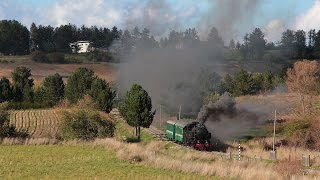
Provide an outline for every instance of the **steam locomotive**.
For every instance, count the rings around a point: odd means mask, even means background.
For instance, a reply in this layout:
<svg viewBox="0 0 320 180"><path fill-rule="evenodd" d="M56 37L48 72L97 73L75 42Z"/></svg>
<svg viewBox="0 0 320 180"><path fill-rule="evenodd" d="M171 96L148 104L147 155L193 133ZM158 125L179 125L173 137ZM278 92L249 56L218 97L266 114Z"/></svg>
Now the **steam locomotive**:
<svg viewBox="0 0 320 180"><path fill-rule="evenodd" d="M166 124L166 137L170 140L172 140L178 143L186 145L192 147L197 150L206 151L210 149L210 145L211 133L210 134L205 126L205 125L199 122L190 120L179 120L175 121L167 121Z"/></svg>

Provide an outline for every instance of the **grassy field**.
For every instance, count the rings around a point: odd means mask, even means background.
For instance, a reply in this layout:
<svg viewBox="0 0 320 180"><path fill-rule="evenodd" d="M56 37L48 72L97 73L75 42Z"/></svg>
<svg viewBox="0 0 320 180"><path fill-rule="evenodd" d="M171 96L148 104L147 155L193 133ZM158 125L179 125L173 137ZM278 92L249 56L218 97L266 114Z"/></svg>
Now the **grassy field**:
<svg viewBox="0 0 320 180"><path fill-rule="evenodd" d="M95 148L87 146L49 145L47 146L0 146L0 179L81 179L208 179L206 177L188 173L177 172L170 170L166 170L153 168L138 164L120 160L116 156L112 151L99 148ZM218 179L212 177L209 179Z"/></svg>

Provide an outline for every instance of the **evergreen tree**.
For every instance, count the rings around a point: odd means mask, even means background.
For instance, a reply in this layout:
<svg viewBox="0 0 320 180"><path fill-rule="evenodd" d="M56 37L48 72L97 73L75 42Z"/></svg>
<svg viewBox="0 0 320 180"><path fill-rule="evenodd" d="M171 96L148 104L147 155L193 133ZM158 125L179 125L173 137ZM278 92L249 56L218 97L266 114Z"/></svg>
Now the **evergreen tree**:
<svg viewBox="0 0 320 180"><path fill-rule="evenodd" d="M32 96L32 88L34 84L33 81L33 79L29 79L31 76L31 71L29 68L23 67L17 67L13 73L12 71L13 87L13 97L15 101L31 100Z"/></svg>
<svg viewBox="0 0 320 180"><path fill-rule="evenodd" d="M72 103L75 103L85 95L85 94L89 93L90 89L91 89L91 85L94 79L96 79L96 78L93 71L83 67L81 67L77 69L68 77L65 93L66 98Z"/></svg>
<svg viewBox="0 0 320 180"><path fill-rule="evenodd" d="M6 77L2 77L0 81L0 103L6 101L10 100L12 96L12 90L10 82Z"/></svg>
<svg viewBox="0 0 320 180"><path fill-rule="evenodd" d="M135 128L136 135L139 141L140 139L140 127L143 127L148 128L151 124L152 123L155 112L156 111L152 111L152 105L151 98L148 94L141 86L137 84L133 84L131 88L127 93L123 104L120 109L121 114L129 125Z"/></svg>
<svg viewBox="0 0 320 180"><path fill-rule="evenodd" d="M48 106L52 106L55 105L64 98L64 88L65 86L61 76L57 73L56 74L49 76L46 77L43 82L44 99L44 103L48 105Z"/></svg>
<svg viewBox="0 0 320 180"><path fill-rule="evenodd" d="M105 80L98 78L92 82L90 94L91 96L96 102L100 109L101 110L109 113L111 111L113 104L114 99L116 96L116 95L115 91L112 90L109 84Z"/></svg>

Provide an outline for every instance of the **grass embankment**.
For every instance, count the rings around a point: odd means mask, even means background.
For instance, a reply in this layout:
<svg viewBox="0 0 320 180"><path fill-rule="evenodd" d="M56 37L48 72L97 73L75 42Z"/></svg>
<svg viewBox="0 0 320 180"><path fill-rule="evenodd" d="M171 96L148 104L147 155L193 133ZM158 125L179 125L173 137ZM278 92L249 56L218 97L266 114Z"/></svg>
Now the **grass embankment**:
<svg viewBox="0 0 320 180"><path fill-rule="evenodd" d="M176 172L172 170L157 169L139 164L133 164L127 161L119 160L114 152L98 147L94 148L89 146L81 145L74 146L66 145L33 146L32 146L0 146L0 179L24 179L28 178L41 179L111 179L206 179L203 177L189 173Z"/></svg>

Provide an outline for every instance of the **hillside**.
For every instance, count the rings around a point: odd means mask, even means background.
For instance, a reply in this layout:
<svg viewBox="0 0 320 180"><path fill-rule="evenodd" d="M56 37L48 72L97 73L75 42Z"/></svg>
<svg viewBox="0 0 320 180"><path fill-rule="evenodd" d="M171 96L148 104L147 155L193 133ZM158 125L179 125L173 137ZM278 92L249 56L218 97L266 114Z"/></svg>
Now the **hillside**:
<svg viewBox="0 0 320 180"><path fill-rule="evenodd" d="M23 66L31 69L32 73L32 77L35 81L35 84L39 84L46 76L51 75L57 73L64 77L64 80L76 69L80 67L85 67L91 69L101 78L105 79L109 81L114 81L116 78L117 65L110 63L97 63L65 64L53 64L39 63L29 60L29 56L1 56L0 60L7 60L7 63L0 63L0 77L7 76L5 77L11 78L11 72L13 72L16 67Z"/></svg>

